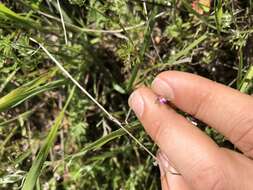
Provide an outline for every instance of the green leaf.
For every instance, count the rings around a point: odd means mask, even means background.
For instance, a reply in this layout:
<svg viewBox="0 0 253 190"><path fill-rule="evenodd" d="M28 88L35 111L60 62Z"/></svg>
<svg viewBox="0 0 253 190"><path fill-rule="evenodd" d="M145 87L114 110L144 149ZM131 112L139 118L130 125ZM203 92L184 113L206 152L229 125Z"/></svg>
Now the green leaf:
<svg viewBox="0 0 253 190"><path fill-rule="evenodd" d="M113 85L113 89L122 94L126 94L126 93L125 89L118 84L114 82Z"/></svg>

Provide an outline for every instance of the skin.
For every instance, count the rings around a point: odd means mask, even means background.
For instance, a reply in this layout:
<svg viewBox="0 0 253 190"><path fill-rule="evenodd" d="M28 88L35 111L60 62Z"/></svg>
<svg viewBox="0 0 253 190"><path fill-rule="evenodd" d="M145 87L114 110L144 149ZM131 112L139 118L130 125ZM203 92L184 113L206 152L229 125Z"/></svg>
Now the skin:
<svg viewBox="0 0 253 190"><path fill-rule="evenodd" d="M157 159L160 166L162 190L169 190L248 190L253 189L253 154L253 97L248 95L243 94L233 89L198 76L188 73L173 71L167 71L158 75L152 84L151 88L145 87L140 87L134 91L129 100L129 105L134 111L148 133L160 149L157 155ZM218 147L210 138L185 118L168 105L155 103L158 96L165 97L170 100L173 105L179 109L190 114L220 132L236 146L243 153L238 153L227 149ZM175 175L170 172L175 171L182 175Z"/></svg>

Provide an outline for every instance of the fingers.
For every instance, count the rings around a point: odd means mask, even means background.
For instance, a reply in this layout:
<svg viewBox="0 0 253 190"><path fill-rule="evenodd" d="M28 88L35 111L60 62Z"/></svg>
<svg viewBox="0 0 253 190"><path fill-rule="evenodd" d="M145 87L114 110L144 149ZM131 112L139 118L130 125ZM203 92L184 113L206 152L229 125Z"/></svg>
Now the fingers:
<svg viewBox="0 0 253 190"><path fill-rule="evenodd" d="M162 190L190 190L189 186L187 184L184 179L182 175L175 175L175 173L178 173L170 164L166 155L160 151L158 151L157 155L157 159L159 166L161 178Z"/></svg>
<svg viewBox="0 0 253 190"><path fill-rule="evenodd" d="M167 155L171 164L183 175L187 183L195 190L199 190L216 188L216 186L224 187L228 187L225 178L225 173L226 169L224 169L225 165L224 157L216 144L212 141L197 128L195 127L183 117L167 106L156 103L157 97L149 88L140 88L133 93L130 98L129 103L132 108L149 134L155 141L163 152Z"/></svg>
<svg viewBox="0 0 253 190"><path fill-rule="evenodd" d="M239 148L246 154L253 157L253 99L252 97L241 93L235 90L201 77L191 74L173 71L169 71L161 73L157 76L152 85L154 92L165 97L167 97L180 109L192 115L201 120L225 135L228 138Z"/></svg>
<svg viewBox="0 0 253 190"><path fill-rule="evenodd" d="M226 154L227 159L226 163L230 166L228 167L227 168L227 175L229 175L230 180L229 180L231 184L231 188L227 188L233 190L248 190L253 189L253 183L252 179L253 173L253 164L252 160L248 158L242 154L236 152L228 149L222 148L221 149L224 153L225 156Z"/></svg>

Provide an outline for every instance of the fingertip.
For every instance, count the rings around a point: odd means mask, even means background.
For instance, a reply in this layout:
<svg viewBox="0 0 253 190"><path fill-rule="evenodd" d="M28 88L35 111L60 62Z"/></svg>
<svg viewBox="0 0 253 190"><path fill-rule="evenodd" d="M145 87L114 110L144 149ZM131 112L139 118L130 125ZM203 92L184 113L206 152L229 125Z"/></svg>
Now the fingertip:
<svg viewBox="0 0 253 190"><path fill-rule="evenodd" d="M186 82L193 81L197 80L196 79L196 76L192 74L184 72L178 71L164 71L156 76L152 83L151 87L154 92L159 95L167 98L168 99L172 101L176 101L178 98L178 92L180 89L180 88L184 87ZM187 89L185 92L187 93ZM196 84L195 81L194 84ZM182 89L185 90L185 88Z"/></svg>
<svg viewBox="0 0 253 190"><path fill-rule="evenodd" d="M164 121L168 119L168 112L173 112L171 108L168 106L158 101L158 96L149 88L145 87L141 87L134 91L132 95L130 96L129 100L129 104L141 122L147 132L151 137L155 141L156 141L155 137L161 123L166 122ZM171 114L170 118L174 118ZM141 103L139 102L142 101Z"/></svg>
<svg viewBox="0 0 253 190"><path fill-rule="evenodd" d="M215 83L205 78L189 73L177 71L166 71L159 74L154 80L152 85L152 89L156 94L167 97L173 94L171 100L175 106L184 111L190 114L194 114L198 107L200 103L204 101L207 96L212 92L213 87Z"/></svg>
<svg viewBox="0 0 253 190"><path fill-rule="evenodd" d="M131 108L139 118L141 117L144 111L144 102L143 98L141 94L138 90L135 90L130 96L128 102L128 103Z"/></svg>
<svg viewBox="0 0 253 190"><path fill-rule="evenodd" d="M169 83L165 82L162 78L156 77L158 78L155 78L151 85L152 90L157 94L169 100L175 99L174 98L174 93L172 88Z"/></svg>
<svg viewBox="0 0 253 190"><path fill-rule="evenodd" d="M143 86L135 90L130 96L128 100L128 103L130 107L135 113L140 120L143 117L144 113L144 112L148 112L150 104L150 100L154 100L154 103L157 97L151 90L150 88Z"/></svg>

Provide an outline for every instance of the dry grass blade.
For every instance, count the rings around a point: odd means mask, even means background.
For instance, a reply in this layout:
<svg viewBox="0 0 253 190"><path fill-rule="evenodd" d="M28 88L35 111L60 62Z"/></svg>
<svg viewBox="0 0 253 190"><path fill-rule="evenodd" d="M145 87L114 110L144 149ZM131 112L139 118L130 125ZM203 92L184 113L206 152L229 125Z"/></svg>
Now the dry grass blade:
<svg viewBox="0 0 253 190"><path fill-rule="evenodd" d="M106 114L111 121L112 121L126 132L137 144L141 147L151 156L155 159L156 159L155 155L149 151L146 147L125 128L118 119L117 119L106 110L103 106L84 89L71 75L65 68L61 65L45 47L34 39L32 38L30 38L32 41L40 45L40 46L43 50L51 59L59 68L79 89L89 98Z"/></svg>
<svg viewBox="0 0 253 190"><path fill-rule="evenodd" d="M59 0L57 0L57 3L60 15L61 19L61 21L64 33L65 41L66 46L68 43L67 35L64 21L62 12Z"/></svg>

